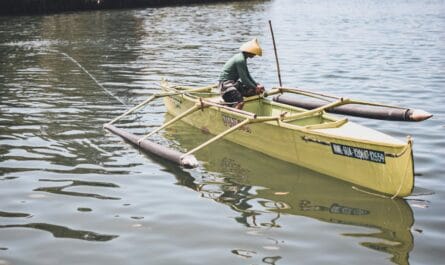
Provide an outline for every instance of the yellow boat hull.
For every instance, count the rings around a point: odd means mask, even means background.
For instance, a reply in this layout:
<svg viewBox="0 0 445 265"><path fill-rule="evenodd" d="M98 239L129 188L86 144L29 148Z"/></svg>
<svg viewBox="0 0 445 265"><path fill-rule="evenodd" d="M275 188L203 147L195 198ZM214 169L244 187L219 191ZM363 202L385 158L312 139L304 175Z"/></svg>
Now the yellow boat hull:
<svg viewBox="0 0 445 265"><path fill-rule="evenodd" d="M310 117L292 122L271 121L248 124L225 137L225 139L276 158L311 169L318 172L349 182L361 187L393 196L404 197L411 194L414 184L414 174L411 142L405 143L368 128L362 127L351 122L341 120L324 113L320 116ZM225 108L212 106L204 108L184 117L183 121L208 133L216 135L227 130L247 118L244 114ZM282 114L284 110L289 113L297 113L303 110L294 107L286 106L264 99L259 98L246 103L245 110L256 114L260 117L272 116ZM182 94L163 98L168 112L174 116L180 115L200 102L199 98ZM382 136L384 141L375 140ZM337 124L333 127L325 126L330 124Z"/></svg>

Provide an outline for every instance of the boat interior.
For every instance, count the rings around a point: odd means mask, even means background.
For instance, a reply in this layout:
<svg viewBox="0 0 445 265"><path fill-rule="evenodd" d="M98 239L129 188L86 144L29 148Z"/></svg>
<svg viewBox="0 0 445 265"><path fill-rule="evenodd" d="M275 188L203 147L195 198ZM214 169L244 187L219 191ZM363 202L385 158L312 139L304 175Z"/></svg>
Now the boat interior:
<svg viewBox="0 0 445 265"><path fill-rule="evenodd" d="M271 97L252 96L252 97L243 98L245 102L243 110L239 112L249 116L254 116L258 118L269 118L281 116L281 123L299 127L306 130L310 130L328 134L332 136L342 137L346 137L350 139L367 140L378 141L382 143L397 144L405 144L405 143L388 135L360 125L352 122L348 122L347 118L341 116L337 116L326 112L320 109L309 110L273 101ZM197 102L201 99L208 102L222 106L227 109L232 109L224 104L224 102L216 90L216 86L211 86L204 88L200 88L191 93L187 92L183 94L192 98ZM191 87L178 87L173 87L173 91L189 90L190 92ZM169 91L171 87L164 87Z"/></svg>
<svg viewBox="0 0 445 265"><path fill-rule="evenodd" d="M335 117L322 111L312 111L276 102L267 97L253 96L245 98L245 104L242 111L250 113L259 117L274 117L281 116L283 117L282 122L293 125L317 128L321 125L323 128L330 127L338 127L345 123L348 120ZM201 98L207 101L218 104L225 104L222 98L220 97L218 92L213 89L208 89L210 90L185 94L188 96L196 99Z"/></svg>
<svg viewBox="0 0 445 265"><path fill-rule="evenodd" d="M261 99L247 100L244 106L243 110L254 113L259 116L282 116L285 118L287 118L282 121L294 125L304 126L320 124L335 122L337 120L325 115L321 112L308 113L308 115L301 116L301 114L306 113L307 110L283 104L275 102L270 99Z"/></svg>
<svg viewBox="0 0 445 265"><path fill-rule="evenodd" d="M339 122L339 118L336 118L331 115L327 114L322 111L314 112L309 112L308 110L284 104L272 101L272 98L264 98L257 96L254 96L245 98L245 104L242 111L256 115L258 117L274 117L281 116L285 119L281 121L290 124L300 126L310 126L324 124L331 124L334 128L345 122ZM187 95L196 98L202 98L213 103L224 104L223 100L218 93L206 93L193 93L193 95Z"/></svg>

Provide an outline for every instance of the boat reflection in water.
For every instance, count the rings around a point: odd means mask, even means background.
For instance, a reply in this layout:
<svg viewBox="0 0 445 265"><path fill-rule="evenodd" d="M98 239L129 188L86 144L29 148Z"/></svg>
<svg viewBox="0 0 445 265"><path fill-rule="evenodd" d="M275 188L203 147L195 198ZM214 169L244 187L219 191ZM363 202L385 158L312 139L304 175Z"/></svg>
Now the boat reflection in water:
<svg viewBox="0 0 445 265"><path fill-rule="evenodd" d="M411 228L414 222L412 209L406 201L402 199L393 200L365 193L352 189L351 184L278 160L223 140L219 141L197 153L197 158L203 162L203 171L196 174L196 170L189 173L174 166L167 166L175 175L178 180L178 184L186 186L200 192L203 196L225 204L238 213L237 222L249 227L257 226L280 227L280 216L284 214L310 217L325 222L370 228L379 230L373 233L366 228L366 232L343 234L345 236L364 239L360 244L368 248L387 253L392 256L392 261L398 264L408 264L409 253L413 246L413 237L411 233ZM174 147L182 150L192 148L212 137L182 122L177 122L165 131L163 136L169 139ZM166 119L171 119L170 115L166 114Z"/></svg>

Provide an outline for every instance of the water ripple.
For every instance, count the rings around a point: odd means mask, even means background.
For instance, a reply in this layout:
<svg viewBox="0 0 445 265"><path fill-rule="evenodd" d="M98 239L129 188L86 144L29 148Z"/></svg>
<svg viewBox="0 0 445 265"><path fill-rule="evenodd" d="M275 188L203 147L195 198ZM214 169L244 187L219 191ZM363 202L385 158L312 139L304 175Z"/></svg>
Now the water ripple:
<svg viewBox="0 0 445 265"><path fill-rule="evenodd" d="M56 238L63 238L76 239L90 241L94 241L103 242L112 240L118 237L117 235L111 235L101 234L90 231L76 230L68 228L63 226L44 223L30 223L28 224L18 224L4 225L0 225L0 229L17 228L28 228L40 230L49 232Z"/></svg>
<svg viewBox="0 0 445 265"><path fill-rule="evenodd" d="M33 190L36 191L42 191L55 194L62 195L74 196L79 197L89 197L104 200L119 200L122 198L101 195L93 193L88 193L69 191L64 190L74 187L80 187L84 186L91 187L119 188L119 186L115 184L111 183L99 182L88 181L74 180L69 180L59 179L55 180L51 179L39 179L39 181L46 182L72 182L69 184L60 186L40 187Z"/></svg>
<svg viewBox="0 0 445 265"><path fill-rule="evenodd" d="M26 213L14 212L8 212L0 211L0 217L14 218L27 217L31 217L31 214Z"/></svg>
<svg viewBox="0 0 445 265"><path fill-rule="evenodd" d="M57 15L0 18L0 213L1 263L66 264L90 263L101 264L127 264L129 255L134 260L148 260L155 264L175 264L180 260L191 263L252 264L288 264L297 260L303 264L370 264L381 263L412 264L416 263L441 264L444 233L442 224L445 193L443 160L445 120L443 89L445 80L444 26L443 1L346 1L330 0L310 1L277 0L273 1L237 1L228 3L61 14ZM435 191L404 200L386 200L352 189L350 184L282 162L221 140L196 154L205 163L198 170L184 170L151 155L147 155L103 129L102 125L127 109L159 91L159 82L164 76L174 83L199 86L216 83L222 65L239 47L240 43L258 36L265 54L248 62L253 77L269 89L277 84L273 47L268 26L268 18L273 22L284 85L347 97L428 110L436 116L422 123L402 123L350 118L361 124L403 139L409 134L414 138L416 186ZM153 137L155 141L182 151L189 150L211 137L185 124L179 123ZM119 126L137 134L147 133L167 120L163 103L160 99L136 114L123 118ZM82 240L60 240L34 233L21 233L30 229L50 232L54 237ZM106 244L93 244L89 241L101 241ZM29 224L16 222L33 219ZM101 230L114 232L99 235Z"/></svg>

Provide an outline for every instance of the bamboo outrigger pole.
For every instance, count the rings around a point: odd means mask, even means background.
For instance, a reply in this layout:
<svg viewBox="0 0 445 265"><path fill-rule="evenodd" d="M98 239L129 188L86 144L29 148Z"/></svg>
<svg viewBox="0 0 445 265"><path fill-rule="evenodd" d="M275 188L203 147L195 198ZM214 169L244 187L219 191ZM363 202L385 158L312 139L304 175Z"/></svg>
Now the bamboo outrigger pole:
<svg viewBox="0 0 445 265"><path fill-rule="evenodd" d="M229 134L234 132L240 128L248 124L255 123L265 122L274 120L279 121L280 117L281 116L272 116L268 117L260 117L248 118L239 123L232 127L224 131L205 142L184 154L183 157L191 156L192 154L216 141Z"/></svg>
<svg viewBox="0 0 445 265"><path fill-rule="evenodd" d="M152 95L143 102L132 108L127 111L114 119L107 123L107 125L111 125L112 124L131 113L141 108L152 101L157 98L156 95Z"/></svg>
<svg viewBox="0 0 445 265"><path fill-rule="evenodd" d="M269 20L269 24L272 38L274 50L276 62L277 68L278 78L280 87L282 87L281 75L280 71L279 62L278 58L276 45L275 41L274 34L272 26L272 24L271 20Z"/></svg>
<svg viewBox="0 0 445 265"><path fill-rule="evenodd" d="M116 122L122 118L140 109L151 102L152 101L156 99L165 97L170 96L183 94L188 93L197 93L209 90L215 85L211 85L211 86L202 87L198 88L191 88L185 91L180 91L161 93L152 95L144 101L136 106L130 109L124 113L107 123L106 125L110 125Z"/></svg>
<svg viewBox="0 0 445 265"><path fill-rule="evenodd" d="M198 167L199 163L193 155L185 155L182 153L160 145L151 141L144 140L149 136L166 127L179 119L180 118L175 119L164 126L162 126L143 138L111 125L126 116L142 108L154 100L160 98L167 97L165 96L182 95L188 93L196 93L210 90L213 86L211 86L186 90L184 91L177 91L155 94L149 97L141 103L122 114L104 125L103 127L108 130L130 142L136 145L140 148L148 152L156 155L185 167L190 168ZM191 108L185 115L180 115L183 117L193 112L197 109L206 107L199 104Z"/></svg>
<svg viewBox="0 0 445 265"><path fill-rule="evenodd" d="M104 127L115 134L132 143L145 151L153 154L160 157L178 164L187 168L193 168L198 167L199 163L196 158L192 155L185 155L180 152L163 146L158 144L151 141L145 140L140 141L139 137L133 134L109 124L105 124Z"/></svg>
<svg viewBox="0 0 445 265"><path fill-rule="evenodd" d="M421 109L415 109L405 108L397 106L351 99L347 102L340 104L346 106L332 106L329 108L325 109L326 112L374 119L400 121L415 122L426 120L432 117L433 115ZM286 96L281 93L286 92L296 94L318 99L328 102L333 99L339 100L343 98L340 97L293 88L274 88L268 92L268 95L281 94L277 96L273 97L273 101L310 110L326 105L322 102L313 101L287 97ZM381 107L380 109L372 108L373 107Z"/></svg>
<svg viewBox="0 0 445 265"><path fill-rule="evenodd" d="M140 138L138 142L140 143L141 142L149 137L154 134L169 126L179 120L201 108L204 108L199 104L197 104L195 105L186 111L179 115L174 118L168 122L159 127L151 132Z"/></svg>

